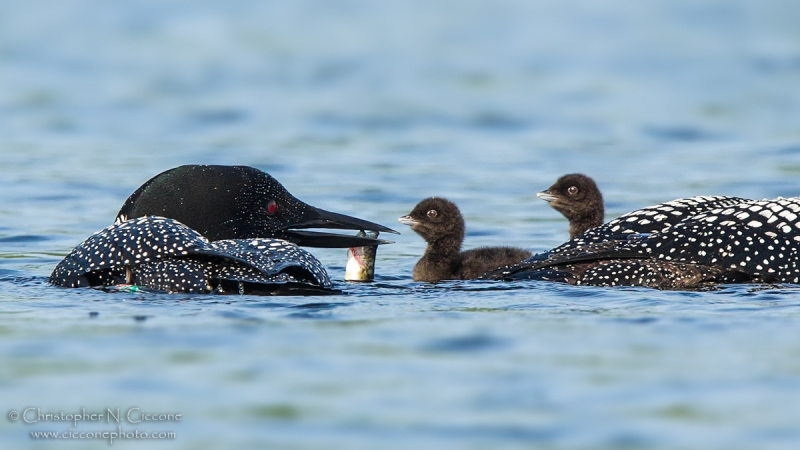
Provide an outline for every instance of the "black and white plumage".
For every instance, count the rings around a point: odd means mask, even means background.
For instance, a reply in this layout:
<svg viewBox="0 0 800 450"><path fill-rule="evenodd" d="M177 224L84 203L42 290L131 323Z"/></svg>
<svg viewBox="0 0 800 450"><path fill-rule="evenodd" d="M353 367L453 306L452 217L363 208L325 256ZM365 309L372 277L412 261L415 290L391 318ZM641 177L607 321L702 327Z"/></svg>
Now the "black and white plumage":
<svg viewBox="0 0 800 450"><path fill-rule="evenodd" d="M594 243L625 239L634 234L648 234L661 232L698 214L719 208L729 207L750 200L738 197L720 196L697 196L695 197L678 199L634 211L623 215L600 226L588 230L549 252L559 252L575 248L581 248Z"/></svg>
<svg viewBox="0 0 800 450"><path fill-rule="evenodd" d="M336 292L321 263L309 253L293 244L279 239L262 238L210 241L194 230L175 220L156 216L147 216L114 224L93 235L77 247L59 263L50 276L50 284L67 287L111 286L125 284L174 293L268 294L295 291L307 293Z"/></svg>
<svg viewBox="0 0 800 450"><path fill-rule="evenodd" d="M752 200L733 197L716 197L704 196L676 200L629 213L587 232L548 252L534 256L523 262L487 273L482 278L507 280L534 279L558 281L579 285L620 286L646 286L665 289L690 289L712 284L737 282L800 283L800 198L781 198L766 200Z"/></svg>
<svg viewBox="0 0 800 450"><path fill-rule="evenodd" d="M323 267L314 257L296 246L331 247L375 246L390 242L365 236L354 236L304 230L310 228L320 228L396 232L379 224L313 207L292 196L275 178L258 169L245 166L185 165L162 172L148 180L127 199L118 214L114 225L92 236L77 247L56 267L49 280L52 284L67 287L131 285L170 292L203 293L316 293L335 292Z"/></svg>

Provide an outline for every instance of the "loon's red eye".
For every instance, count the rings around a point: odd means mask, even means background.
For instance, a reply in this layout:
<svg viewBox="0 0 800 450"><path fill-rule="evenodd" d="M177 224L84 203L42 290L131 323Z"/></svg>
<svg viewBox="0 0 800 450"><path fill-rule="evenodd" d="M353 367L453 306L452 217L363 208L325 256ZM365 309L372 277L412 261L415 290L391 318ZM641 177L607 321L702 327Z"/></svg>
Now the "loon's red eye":
<svg viewBox="0 0 800 450"><path fill-rule="evenodd" d="M267 208L267 212L271 215L273 215L276 213L277 209L277 203L273 200L271 200L268 204Z"/></svg>

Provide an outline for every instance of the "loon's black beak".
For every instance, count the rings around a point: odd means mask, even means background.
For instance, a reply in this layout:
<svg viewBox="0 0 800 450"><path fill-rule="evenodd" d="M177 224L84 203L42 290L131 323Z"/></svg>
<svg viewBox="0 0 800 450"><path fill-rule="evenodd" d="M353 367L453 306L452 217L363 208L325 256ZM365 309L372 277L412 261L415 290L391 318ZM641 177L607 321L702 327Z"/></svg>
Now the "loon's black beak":
<svg viewBox="0 0 800 450"><path fill-rule="evenodd" d="M299 220L284 227L284 234L286 239L300 246L324 248L343 248L369 246L392 243L391 241L366 237L352 236L330 233L311 231L298 231L298 229L319 228L374 231L398 234L398 232L378 224L346 215L331 212L308 206Z"/></svg>

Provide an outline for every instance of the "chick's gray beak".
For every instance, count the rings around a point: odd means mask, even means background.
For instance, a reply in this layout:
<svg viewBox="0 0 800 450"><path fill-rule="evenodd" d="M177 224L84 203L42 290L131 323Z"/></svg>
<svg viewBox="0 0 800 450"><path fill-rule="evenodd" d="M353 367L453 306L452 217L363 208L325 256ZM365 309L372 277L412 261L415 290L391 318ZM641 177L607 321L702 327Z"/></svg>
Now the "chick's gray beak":
<svg viewBox="0 0 800 450"><path fill-rule="evenodd" d="M550 193L549 190L548 190L537 193L536 196L549 203L557 199L558 197Z"/></svg>
<svg viewBox="0 0 800 450"><path fill-rule="evenodd" d="M402 216L397 220L401 223L410 226L416 225L419 222L407 215L404 216Z"/></svg>

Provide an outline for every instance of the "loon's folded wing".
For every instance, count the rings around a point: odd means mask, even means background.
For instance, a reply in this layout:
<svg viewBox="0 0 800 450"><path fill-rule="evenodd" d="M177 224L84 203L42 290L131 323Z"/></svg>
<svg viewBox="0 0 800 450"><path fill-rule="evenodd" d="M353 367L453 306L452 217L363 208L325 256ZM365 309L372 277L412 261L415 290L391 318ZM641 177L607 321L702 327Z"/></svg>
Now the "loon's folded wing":
<svg viewBox="0 0 800 450"><path fill-rule="evenodd" d="M177 221L155 216L147 216L114 224L92 235L72 250L56 267L50 277L50 284L67 287L81 287L87 285L86 274L93 274L100 278L89 283L112 284L111 278L117 278L125 272L125 267L146 263L156 262L166 259L185 256L197 249L208 248L209 242L197 232Z"/></svg>
<svg viewBox="0 0 800 450"><path fill-rule="evenodd" d="M51 284L67 287L99 286L136 282L148 287L175 292L207 292L218 280L266 284L303 283L329 289L332 285L321 263L306 251L286 241L271 239L226 240L210 242L194 230L175 220L154 216L146 216L115 224L93 235L78 246L57 265L50 277Z"/></svg>
<svg viewBox="0 0 800 450"><path fill-rule="evenodd" d="M230 258L254 268L265 275L288 274L298 281L302 281L328 288L333 286L322 264L313 255L292 243L277 239L253 239L243 240L231 240L215 241L211 243L214 247L214 252L204 251L208 254L215 254L225 258ZM220 271L218 277L230 279L231 275L225 271Z"/></svg>
<svg viewBox="0 0 800 450"><path fill-rule="evenodd" d="M480 277L481 279L502 280L517 279L519 274L549 268L553 268L571 264L578 264L613 259L642 259L651 257L643 250L631 245L632 240L648 239L648 235L635 235L634 239L615 240L591 243L581 247L575 247L538 254L524 261L490 271Z"/></svg>
<svg viewBox="0 0 800 450"><path fill-rule="evenodd" d="M767 200L751 200L699 214L661 233L656 234L640 245L646 245L648 253L655 259L716 267L726 271L733 270L747 274L759 281L800 283L800 198L778 198Z"/></svg>
<svg viewBox="0 0 800 450"><path fill-rule="evenodd" d="M750 201L739 197L715 196L697 196L695 197L678 199L640 209L623 215L602 225L591 229L569 241L555 248L551 252L556 253L575 248L584 247L590 244L614 240L625 240L628 236L636 234L647 234L663 232L671 227L702 213L728 207Z"/></svg>

